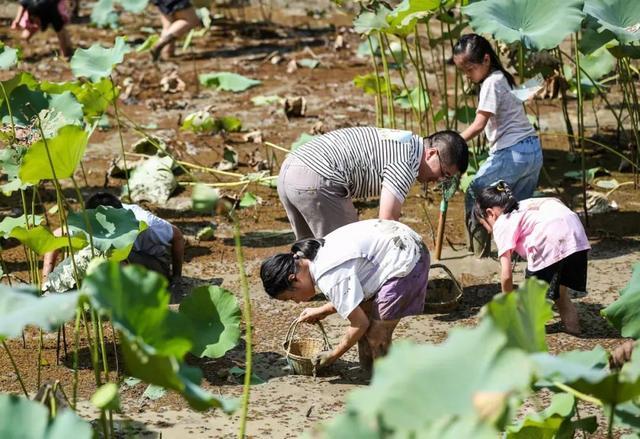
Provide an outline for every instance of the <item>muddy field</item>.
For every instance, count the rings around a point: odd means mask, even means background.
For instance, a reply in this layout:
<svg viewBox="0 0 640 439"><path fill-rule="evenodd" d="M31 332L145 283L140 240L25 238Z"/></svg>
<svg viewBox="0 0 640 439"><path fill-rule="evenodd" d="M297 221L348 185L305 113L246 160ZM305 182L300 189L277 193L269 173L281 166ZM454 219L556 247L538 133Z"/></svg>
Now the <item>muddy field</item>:
<svg viewBox="0 0 640 439"><path fill-rule="evenodd" d="M174 60L153 65L148 54L132 54L117 69L116 82L132 84L127 98L121 101L121 111L151 134L164 140L185 161L211 167L221 160L223 144L231 145L240 153L241 173L252 172L251 161L266 159L275 175L285 153L245 140L247 132L260 131L262 140L287 147L303 133L318 133L349 126L375 124L374 100L352 86L353 76L370 72L368 61L355 56L360 37L348 31L352 16L319 3L308 14L303 2L292 2L293 6L273 9L272 23L262 23L259 8L220 8L209 36L196 42L194 52L180 53ZM258 271L262 258L287 249L294 237L274 189L252 184L251 191L263 198L261 206L240 211L253 308L255 373L266 382L252 387L248 432L251 437L293 438L341 410L348 391L368 383L358 369L354 349L319 378L290 375L280 347L289 324L305 306L269 300L260 285ZM618 292L630 278L632 264L640 260L640 192L627 184L612 195L620 210L591 218L589 232L592 248L589 266L588 296L576 300L585 333L578 338L560 332L557 318L548 328L551 352L591 348L599 344L607 348L619 344L619 336L600 316L599 311L618 297ZM402 320L396 337L439 344L455 326L476 324L479 310L499 289L498 261L492 259L479 261L467 253L464 243L462 197L459 193L450 204L443 261L465 286L461 307L448 314L428 314ZM222 217L203 217L190 212L190 189L181 186L166 205L146 207L180 227L188 240L182 280L173 291L176 304L195 285L218 283L240 295L231 225ZM202 414L189 410L181 398L170 393L155 401L142 396L145 385L121 386L123 405L134 426L148 435L171 437L235 437L238 418L213 411ZM578 169L580 164L567 161L567 141L552 133L564 130L559 101L540 101L542 138L544 146L546 175L541 178L541 189L556 192L568 203L579 190L577 183L562 178L564 171ZM106 176L106 171L119 150L118 132L113 128L94 133L84 163L89 185L82 190L85 197L104 187L119 191L124 181ZM72 79L67 62L53 57L55 34L40 32L28 46L23 46L24 58L21 68L51 82ZM188 360L204 369L204 386L212 392L235 398L242 392L240 380L227 372L233 365L244 367L243 343L220 360ZM405 204L402 220L419 232L432 250L439 193L416 186ZM243 132L226 136L196 135L179 131L180 121L190 112L211 108L215 116L236 116L243 121ZM230 71L263 81L261 85L239 94L219 92L197 86L195 72ZM55 333L45 339L43 379L71 383L71 349L57 358ZM36 331L27 333L25 350L20 339L9 343L26 378L27 389L36 388ZM306 117L287 119L279 105L255 107L249 98L259 95L304 96L308 105ZM82 9L80 22L70 27L74 45L86 47L98 40L110 46L115 32L86 27L88 10ZM137 44L145 39L139 28L159 25L159 18L151 6L145 16L125 16L124 27L117 32ZM633 176L616 172L620 161L599 150L589 150L587 167L605 166L619 182L631 181ZM27 266L20 246L2 252L13 280L27 279ZM95 388L87 349L81 351L80 392L87 399ZM19 387L6 356L0 356L0 391L19 393ZM160 79L174 71L186 83L186 90L172 94L161 92ZM8 29L13 13L11 5L2 6L0 37L14 47L19 41ZM313 58L321 63L314 69L302 67L288 74L287 65L292 59ZM330 338L337 341L346 324L334 315L326 323ZM376 199L357 202L361 218L376 217ZM197 241L195 233L212 222L217 224L214 241ZM17 198L0 198L1 215L19 213ZM602 139L608 141L607 130L614 127L605 111L597 113ZM47 208L56 200L52 186L45 186L42 196ZM133 130L125 131L125 145L130 145L141 137ZM595 118L587 111L587 130L595 130ZM523 278L524 264L517 266L516 283ZM338 35L346 42L338 51L334 44ZM216 181L209 174L198 175L204 181ZM69 198L75 198L71 188L67 188Z"/></svg>

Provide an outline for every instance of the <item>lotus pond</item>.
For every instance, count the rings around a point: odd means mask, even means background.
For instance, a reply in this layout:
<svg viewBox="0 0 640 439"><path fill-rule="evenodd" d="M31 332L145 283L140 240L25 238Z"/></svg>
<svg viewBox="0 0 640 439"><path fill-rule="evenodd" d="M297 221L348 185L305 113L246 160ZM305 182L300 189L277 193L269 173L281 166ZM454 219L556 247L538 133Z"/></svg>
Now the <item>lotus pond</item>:
<svg viewBox="0 0 640 439"><path fill-rule="evenodd" d="M8 26L16 12L14 2L1 2L0 103L1 130L0 263L0 437L79 437L415 437L458 438L637 437L640 427L640 349L622 369L610 369L607 354L626 338L640 338L640 253L640 189L638 185L640 110L637 97L640 37L640 3L633 0L447 0L408 0L392 2L214 1L212 7L197 10L203 25L178 43L177 57L154 65L148 52L158 37L159 12L145 1L80 2L79 16L68 28L77 51L69 62L56 56L57 40L53 31L37 33L27 45ZM544 299L544 285L524 281L524 263L518 263L514 272L519 294L499 294L499 263L493 259L477 260L466 251L461 191L450 201L442 261L465 287L459 307L445 314L427 314L402 320L395 333L398 340L389 356L377 363L371 382L359 369L354 349L316 378L290 374L281 348L288 326L306 305L270 301L260 285L259 268L262 258L287 249L294 238L275 190L275 176L288 151L319 134L347 126L376 125L429 133L442 128L461 130L474 118L477 96L450 62L452 43L471 30L491 37L508 69L522 82L540 90L524 106L543 143L544 167L538 191L559 197L584 217L592 247L587 296L575 299L584 329L580 338L560 332L557 314ZM174 283L136 266L120 266L145 224L114 209L84 210L85 199L102 189L127 196L181 229L186 239L183 277ZM414 187L403 209L402 221L414 228L433 251L441 194L437 187ZM42 255L53 248L95 259L83 274L70 262L52 282L67 293L42 295ZM489 151L484 141L473 141L471 167L462 180L463 189ZM377 216L377 200L361 200L356 203L361 219ZM325 324L330 339L338 340L346 324L334 315ZM61 225L70 237L51 234Z"/></svg>

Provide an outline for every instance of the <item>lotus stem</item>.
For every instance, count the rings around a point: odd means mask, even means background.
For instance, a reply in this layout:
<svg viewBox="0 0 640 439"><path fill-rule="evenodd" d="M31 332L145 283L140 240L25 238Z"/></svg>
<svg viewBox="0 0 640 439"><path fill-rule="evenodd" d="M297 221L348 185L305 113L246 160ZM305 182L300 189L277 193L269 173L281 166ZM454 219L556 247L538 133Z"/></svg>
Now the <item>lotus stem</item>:
<svg viewBox="0 0 640 439"><path fill-rule="evenodd" d="M117 334L115 329L111 320L109 320L110 327L112 332L113 344L115 365L116 369L116 380L118 380L120 376L119 371L119 364L117 350Z"/></svg>
<svg viewBox="0 0 640 439"><path fill-rule="evenodd" d="M73 375L73 388L72 399L73 403L72 405L74 410L76 410L77 404L78 374L79 361L79 357L78 353L79 347L80 320L83 307L82 301L78 306L76 310L76 316L74 328L74 342L73 365L74 372Z"/></svg>
<svg viewBox="0 0 640 439"><path fill-rule="evenodd" d="M375 102L376 108L376 126L384 126L384 118L382 104L381 88L380 84L378 67L377 65L375 53L370 35L367 35L367 39L371 55L375 78L376 88Z"/></svg>
<svg viewBox="0 0 640 439"><path fill-rule="evenodd" d="M122 129L121 123L118 110L117 97L115 84L112 75L109 76L112 87L113 99L113 103L117 124L121 150L123 157L124 166L124 170L126 181L127 192L129 199L131 196L131 192L129 182L129 174L127 166L126 159Z"/></svg>
<svg viewBox="0 0 640 439"><path fill-rule="evenodd" d="M16 364L13 356L8 346L4 340L3 339L2 344L3 346L8 355L8 356L18 380L24 394L27 399L29 398L29 395L27 391L19 370Z"/></svg>
<svg viewBox="0 0 640 439"><path fill-rule="evenodd" d="M280 146L272 143L270 142L264 142L265 145L277 150L287 153L287 154L291 152L291 151L286 149L286 148Z"/></svg>
<svg viewBox="0 0 640 439"><path fill-rule="evenodd" d="M245 356L245 374L244 378L240 425L238 436L239 439L244 439L245 436L249 405L250 389L250 385L252 373L252 334L251 311L251 304L248 283L244 263L244 258L241 241L240 226L237 217L233 211L230 215L234 224L234 240L242 294L244 302L243 311L246 329L245 336L246 345Z"/></svg>
<svg viewBox="0 0 640 439"><path fill-rule="evenodd" d="M15 142L17 136L16 133L15 123L9 99L3 84L0 81L0 88L2 91L4 98L5 101L7 105L7 110L9 114L11 123L12 132L13 138L13 142Z"/></svg>
<svg viewBox="0 0 640 439"><path fill-rule="evenodd" d="M567 393L571 394L577 398L597 406L602 407L603 405L602 401L592 396L583 393L563 383L554 381L553 386L558 388L562 390Z"/></svg>
<svg viewBox="0 0 640 439"><path fill-rule="evenodd" d="M589 228L589 218L587 206L587 200L586 161L584 142L584 114L581 78L580 55L578 47L579 41L579 34L575 33L574 45L576 57L576 68L577 95L578 101L577 105L578 121L578 142L580 147L581 155L582 182L583 202L583 207L585 218L585 226Z"/></svg>
<svg viewBox="0 0 640 439"><path fill-rule="evenodd" d="M436 128L436 120L429 88L428 87L428 82L426 72L426 68L422 51L420 40L420 36L417 25L414 32L415 33L416 55L420 64L420 68L417 72L418 75L422 74L423 77L424 91L426 95L425 99L429 101L428 104L428 110L430 110L431 115L433 123L433 128L435 132ZM430 38L430 33L429 28L426 22L425 23L427 30L428 37ZM436 76L436 84L439 88L439 83ZM427 133L429 132L428 121L427 123ZM448 112L446 112L446 116L448 117Z"/></svg>
<svg viewBox="0 0 640 439"><path fill-rule="evenodd" d="M182 166L188 167L206 172L232 177L241 178L245 176L242 174L219 170L191 163L184 161L175 160L176 163ZM126 155L143 158L149 157L147 155L138 153L126 152ZM290 151L284 150L288 153ZM197 180L196 178L193 179Z"/></svg>
<svg viewBox="0 0 640 439"><path fill-rule="evenodd" d="M105 376L105 380L109 383L109 374L110 374L107 357L106 346L104 342L103 327L100 315L95 311L93 311L94 315L93 317L95 326L97 331L97 336L99 339L99 344L101 352L102 359L103 365L103 369Z"/></svg>
<svg viewBox="0 0 640 439"><path fill-rule="evenodd" d="M409 89L406 82L404 72L403 73L404 68L401 62L397 58L395 54L392 50L389 50L394 62L398 67L398 72L403 86L407 93L408 100L413 114L417 119L421 128L421 118L419 114L420 108L419 101L418 104L418 110L413 104ZM390 47L389 41L386 35L382 34L382 38L383 38L387 47ZM405 130L406 128L406 113L405 115ZM422 135L422 130L420 127L420 131ZM402 49L403 46L401 44L401 51Z"/></svg>
<svg viewBox="0 0 640 439"><path fill-rule="evenodd" d="M382 33L378 31L377 36L378 41L381 51L381 55L383 67L384 76L386 85L387 109L387 115L390 121L390 127L395 130L396 126L395 115L393 99L392 86L391 79L386 56L386 48L382 37Z"/></svg>
<svg viewBox="0 0 640 439"><path fill-rule="evenodd" d="M82 312L82 320L86 335L88 344L91 354L90 358L91 358L92 365L94 372L94 376L96 383L96 387L100 387L102 383L98 361L99 356L98 351L97 344L93 343L90 332L89 327L86 320L85 314L86 313Z"/></svg>
<svg viewBox="0 0 640 439"><path fill-rule="evenodd" d="M449 116L448 82L447 75L447 66L446 59L445 48L444 44L441 44L442 74L443 72L443 90L442 97L444 101L445 115L446 125L447 129L451 129L451 122ZM440 27L441 35L445 34L444 33L444 26L442 21L440 21Z"/></svg>

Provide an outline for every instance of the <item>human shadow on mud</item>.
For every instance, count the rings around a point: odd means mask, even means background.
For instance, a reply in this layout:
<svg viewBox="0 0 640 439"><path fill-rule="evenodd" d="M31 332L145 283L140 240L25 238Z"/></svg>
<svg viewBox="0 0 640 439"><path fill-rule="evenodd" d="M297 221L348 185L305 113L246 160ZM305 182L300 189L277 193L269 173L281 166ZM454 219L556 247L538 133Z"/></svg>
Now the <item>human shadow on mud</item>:
<svg viewBox="0 0 640 439"><path fill-rule="evenodd" d="M604 237L601 239L592 243L588 258L591 260L606 260L617 257L637 253L640 249L640 239L615 237ZM637 224L640 224L640 214L637 221ZM640 229L635 233L640 236Z"/></svg>
<svg viewBox="0 0 640 439"><path fill-rule="evenodd" d="M600 315L600 311L605 307L601 304L593 303L586 303L574 301L580 320L582 330L581 334L575 337L583 339L617 339L621 338L620 332L614 328ZM561 323L559 321L546 326L546 330L547 334L563 332Z"/></svg>
<svg viewBox="0 0 640 439"><path fill-rule="evenodd" d="M222 284L223 280L224 279L215 277L207 279L190 277L188 276L182 276L176 283L172 284L170 288L171 297L170 304L180 304L184 298L190 295L193 289L200 286L218 286Z"/></svg>
<svg viewBox="0 0 640 439"><path fill-rule="evenodd" d="M439 321L450 322L468 318L478 314L481 308L486 304L491 301L496 294L500 293L501 289L500 285L496 283L489 283L485 284L471 285L463 288L463 294L458 307L449 313L436 315L434 319ZM427 312L424 314L437 314Z"/></svg>
<svg viewBox="0 0 640 439"><path fill-rule="evenodd" d="M243 384L244 375L232 372L233 367L244 369L245 365L245 344L242 340L235 348L227 352L224 357L216 359L200 358L190 355L187 358L187 363L193 366L197 366L202 370L204 379L208 383L215 386L223 386L227 385L234 386ZM290 374L286 361L284 357L283 353L267 351L268 352L252 352L252 374L265 382L275 378L285 376Z"/></svg>
<svg viewBox="0 0 640 439"><path fill-rule="evenodd" d="M253 248L262 248L275 247L295 243L295 236L293 232L289 230L284 230L282 231L260 231L244 233L241 237L241 242L243 246ZM226 246L235 246L234 238L225 238L223 241Z"/></svg>

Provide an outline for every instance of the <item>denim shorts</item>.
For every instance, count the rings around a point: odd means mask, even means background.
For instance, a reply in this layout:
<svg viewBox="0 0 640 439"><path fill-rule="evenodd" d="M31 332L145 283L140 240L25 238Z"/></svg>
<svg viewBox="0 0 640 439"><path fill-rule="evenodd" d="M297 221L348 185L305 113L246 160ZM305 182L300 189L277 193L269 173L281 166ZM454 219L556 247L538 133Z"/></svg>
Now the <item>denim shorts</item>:
<svg viewBox="0 0 640 439"><path fill-rule="evenodd" d="M529 136L510 147L498 150L491 154L481 166L470 185L465 198L465 209L468 215L472 212L474 201L474 194L480 192L486 187L499 180L504 180L512 189L513 195L519 200L531 198L537 185L540 172L543 162L542 150L538 136Z"/></svg>

